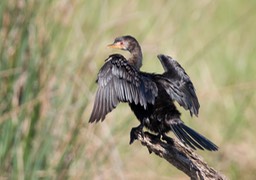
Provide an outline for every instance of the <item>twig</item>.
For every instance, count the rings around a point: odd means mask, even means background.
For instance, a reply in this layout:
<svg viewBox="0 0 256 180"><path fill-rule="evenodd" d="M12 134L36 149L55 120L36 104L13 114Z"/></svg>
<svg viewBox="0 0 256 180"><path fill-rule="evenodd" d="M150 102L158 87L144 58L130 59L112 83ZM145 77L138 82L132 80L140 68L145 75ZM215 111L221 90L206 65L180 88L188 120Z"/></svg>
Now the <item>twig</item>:
<svg viewBox="0 0 256 180"><path fill-rule="evenodd" d="M147 132L145 132L143 138L139 132L138 131L137 137L139 141L141 141L142 145L146 146L151 154L151 152L153 152L160 157L165 159L166 160L171 164L189 176L192 180L196 180L200 179L201 180L206 179L223 180L227 178L225 177L218 172L212 168L208 166L206 162L194 152L189 148L185 146L180 142L176 140L173 139L173 144L168 144L155 137L155 136Z"/></svg>

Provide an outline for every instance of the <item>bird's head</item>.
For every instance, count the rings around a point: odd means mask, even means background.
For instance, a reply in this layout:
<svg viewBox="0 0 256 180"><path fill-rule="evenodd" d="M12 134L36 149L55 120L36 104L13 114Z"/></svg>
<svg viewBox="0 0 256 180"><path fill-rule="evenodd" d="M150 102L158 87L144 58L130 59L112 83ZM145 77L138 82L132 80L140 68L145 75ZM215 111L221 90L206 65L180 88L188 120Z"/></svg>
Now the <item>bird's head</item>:
<svg viewBox="0 0 256 180"><path fill-rule="evenodd" d="M129 35L125 36L117 37L112 44L108 45L108 47L118 49L124 50L128 51L132 53L135 48L139 46L137 40L133 37Z"/></svg>

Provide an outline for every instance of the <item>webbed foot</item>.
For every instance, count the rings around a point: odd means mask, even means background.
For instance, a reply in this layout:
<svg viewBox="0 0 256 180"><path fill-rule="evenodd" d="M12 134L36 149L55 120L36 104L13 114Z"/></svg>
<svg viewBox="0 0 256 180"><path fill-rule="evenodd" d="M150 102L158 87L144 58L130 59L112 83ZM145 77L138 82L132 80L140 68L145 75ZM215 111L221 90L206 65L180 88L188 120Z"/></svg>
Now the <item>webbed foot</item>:
<svg viewBox="0 0 256 180"><path fill-rule="evenodd" d="M138 127L135 127L131 129L130 136L130 140L129 144L132 144L137 138L138 140L138 134L139 134L143 137L144 137L143 126L141 123Z"/></svg>
<svg viewBox="0 0 256 180"><path fill-rule="evenodd" d="M173 139L169 137L165 134L162 134L162 139L164 140L169 144L173 145L174 143Z"/></svg>

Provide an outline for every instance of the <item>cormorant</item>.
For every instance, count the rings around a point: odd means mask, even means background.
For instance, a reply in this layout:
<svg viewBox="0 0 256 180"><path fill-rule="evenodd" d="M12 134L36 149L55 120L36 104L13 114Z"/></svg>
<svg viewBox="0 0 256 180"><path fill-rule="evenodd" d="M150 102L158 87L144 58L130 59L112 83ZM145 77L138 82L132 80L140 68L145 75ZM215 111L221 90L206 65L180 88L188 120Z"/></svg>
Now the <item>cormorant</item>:
<svg viewBox="0 0 256 180"><path fill-rule="evenodd" d="M105 63L98 73L97 83L99 83L93 108L89 122L94 122L103 121L106 115L110 112L117 106L119 102L127 102L141 124L138 127L132 128L130 135L130 145L137 137L134 132L139 131L143 134L143 128L144 126L152 132L157 133L158 137L167 141L171 139L165 134L171 131L175 134L180 141L194 149L198 148L202 150L217 151L218 147L208 139L187 126L184 123L180 118L180 113L176 108L173 101L177 101L181 106L190 111L191 116L198 116L199 107L200 107L195 91L194 87L189 77L179 63L169 56L161 54L157 56L161 63L164 69L164 73L160 74L141 72L140 69L142 65L142 52L139 44L135 38L129 35L116 38L113 44L108 45L108 47L129 51L131 56L128 60L120 54L111 54L105 61Z"/></svg>

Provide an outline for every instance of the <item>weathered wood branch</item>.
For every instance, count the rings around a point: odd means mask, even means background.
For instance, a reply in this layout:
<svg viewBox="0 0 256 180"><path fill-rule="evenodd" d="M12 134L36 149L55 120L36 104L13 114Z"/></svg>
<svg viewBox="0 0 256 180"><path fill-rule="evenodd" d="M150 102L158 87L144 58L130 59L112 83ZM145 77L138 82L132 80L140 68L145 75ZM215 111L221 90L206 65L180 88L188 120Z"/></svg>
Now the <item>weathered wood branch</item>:
<svg viewBox="0 0 256 180"><path fill-rule="evenodd" d="M145 132L143 138L140 133L138 134L137 135L139 141L141 141L142 145L146 146L151 154L151 152L153 152L160 157L163 158L171 164L186 174L193 180L200 180L207 179L222 180L226 179L226 177L207 165L207 163L203 161L202 157L200 157L191 149L185 146L180 142L177 140L173 139L173 143L172 144L168 144L162 141L149 133Z"/></svg>

